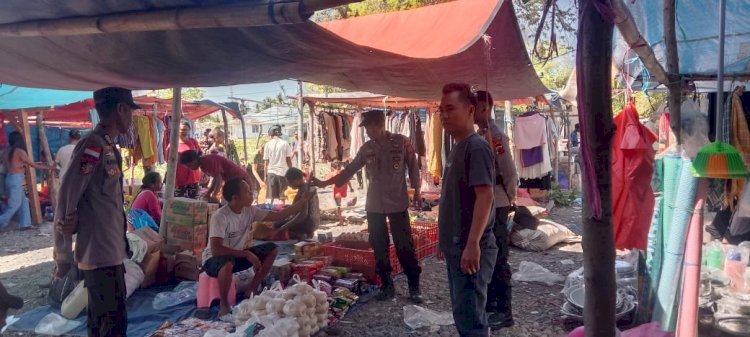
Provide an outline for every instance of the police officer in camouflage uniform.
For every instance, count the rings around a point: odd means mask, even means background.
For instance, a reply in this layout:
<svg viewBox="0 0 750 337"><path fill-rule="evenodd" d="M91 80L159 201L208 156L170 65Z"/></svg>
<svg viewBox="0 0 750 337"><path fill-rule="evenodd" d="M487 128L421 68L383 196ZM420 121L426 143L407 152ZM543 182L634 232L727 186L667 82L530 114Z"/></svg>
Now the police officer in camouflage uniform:
<svg viewBox="0 0 750 337"><path fill-rule="evenodd" d="M123 189L122 158L113 140L120 134L127 132L132 122L132 110L140 108L134 103L130 89L110 87L94 91L95 107L101 120L96 127L79 141L74 150L67 173L62 180L55 214L54 255L56 266L55 277L64 277L75 261L83 274L83 281L88 293L88 336L126 336L127 320L125 301L126 293L123 260L127 258L126 224L123 208ZM77 234L74 254L72 251L72 234Z"/></svg>
<svg viewBox="0 0 750 337"><path fill-rule="evenodd" d="M420 200L420 188L421 182L416 154L408 138L402 135L389 133L385 129L385 113L380 110L371 110L363 113L363 120L360 126L365 128L370 140L364 144L350 164L339 174L323 182L313 178L313 182L319 187L325 187L333 184L344 185L362 168L366 166L369 182L366 205L369 235L369 242L374 251L376 259L376 270L382 281L381 291L377 297L380 301L395 297L395 288L390 274L392 270L389 260L389 234L385 219L388 219L399 262L403 267L409 283L409 297L412 302L423 303L419 283L421 271L412 239L408 212L409 202L407 191L406 174L408 173L411 187L415 189L415 201Z"/></svg>

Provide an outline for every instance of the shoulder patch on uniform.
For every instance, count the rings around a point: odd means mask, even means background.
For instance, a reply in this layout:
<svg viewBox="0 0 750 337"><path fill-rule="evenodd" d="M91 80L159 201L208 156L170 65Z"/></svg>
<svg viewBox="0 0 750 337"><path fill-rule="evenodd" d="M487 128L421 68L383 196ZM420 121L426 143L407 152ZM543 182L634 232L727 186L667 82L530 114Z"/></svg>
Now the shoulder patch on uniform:
<svg viewBox="0 0 750 337"><path fill-rule="evenodd" d="M505 148L503 145L503 141L502 136L497 136L493 138L493 149L494 151L497 155L501 155L505 153Z"/></svg>
<svg viewBox="0 0 750 337"><path fill-rule="evenodd" d="M83 153L83 158L85 159L89 159L98 160L101 154L102 150L102 148L98 146L92 145L88 145L85 149Z"/></svg>

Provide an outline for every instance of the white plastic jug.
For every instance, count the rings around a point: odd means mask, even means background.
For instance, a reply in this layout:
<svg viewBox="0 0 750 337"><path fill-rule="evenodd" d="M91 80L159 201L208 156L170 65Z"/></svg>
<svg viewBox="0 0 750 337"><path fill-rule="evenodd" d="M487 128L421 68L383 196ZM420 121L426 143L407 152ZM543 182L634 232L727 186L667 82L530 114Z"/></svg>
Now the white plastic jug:
<svg viewBox="0 0 750 337"><path fill-rule="evenodd" d="M70 294L66 297L61 306L61 315L68 319L74 320L88 305L88 294L84 286L84 282L82 281L78 283L78 284Z"/></svg>

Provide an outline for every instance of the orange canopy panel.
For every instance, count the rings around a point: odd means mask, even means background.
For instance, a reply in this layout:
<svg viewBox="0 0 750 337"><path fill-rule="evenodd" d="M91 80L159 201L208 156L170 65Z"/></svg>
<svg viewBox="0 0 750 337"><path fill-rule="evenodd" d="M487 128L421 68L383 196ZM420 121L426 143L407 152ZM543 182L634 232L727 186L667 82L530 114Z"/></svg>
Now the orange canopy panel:
<svg viewBox="0 0 750 337"><path fill-rule="evenodd" d="M412 10L354 18L319 24L309 21L297 24L240 28L218 28L39 37L0 37L0 77L5 83L23 86L83 90L92 90L112 85L135 89L153 89L175 87L198 87L269 82L291 78L358 91L435 101L439 99L441 86L449 82L465 82L489 91L499 100L536 96L547 92L531 65L511 0L459 0ZM185 0L141 0L121 1L73 0L51 3L42 1L0 0L0 24L34 20L97 15L206 5ZM241 0L211 0L210 5L235 4Z"/></svg>
<svg viewBox="0 0 750 337"><path fill-rule="evenodd" d="M341 37L359 45L415 58L432 59L450 56L463 51L478 41L500 8L498 1L474 0L470 1L456 1L434 6L394 13L379 14L321 23L320 25Z"/></svg>

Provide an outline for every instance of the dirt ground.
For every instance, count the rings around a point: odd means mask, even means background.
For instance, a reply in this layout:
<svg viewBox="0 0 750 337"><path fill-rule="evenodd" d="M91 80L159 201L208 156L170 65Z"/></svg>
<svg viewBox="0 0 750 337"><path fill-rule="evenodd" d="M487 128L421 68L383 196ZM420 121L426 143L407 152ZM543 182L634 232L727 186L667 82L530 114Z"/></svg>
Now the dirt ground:
<svg viewBox="0 0 750 337"><path fill-rule="evenodd" d="M25 307L18 312L24 312L45 304L46 287L53 265L51 260L52 232L51 224L45 224L29 231L21 232L16 230L0 233L0 280L11 293L21 296L25 302ZM550 286L541 284L520 282L513 285L513 303L516 326L496 332L492 336L518 336L551 337L563 336L570 327L564 324L559 309L563 302L561 294L563 283ZM374 301L360 306L337 325L337 329L320 335L387 337L392 336L458 336L453 326L443 326L436 333L425 330L412 330L403 322L403 306L409 304L406 300L406 280L401 275L396 281L399 296L392 301L382 302ZM580 244L556 246L546 252L538 253L512 249L510 259L514 272L522 261L532 261L554 272L564 276L581 266L582 256ZM450 311L445 263L436 259L425 260L422 278L424 295L427 301L423 306L438 311ZM571 227L575 232L580 226L580 208L554 209L548 218ZM357 221L341 227L334 222L322 226L318 232L332 232L334 236L343 232L358 231L367 227L363 221ZM325 210L334 207L330 190L321 190L320 195L321 208ZM351 194L358 197L358 207L353 207L356 212L364 203L364 191L358 190ZM33 334L7 332L2 336L37 336ZM561 264L562 259L574 261L572 265ZM353 181L355 189L358 185Z"/></svg>

